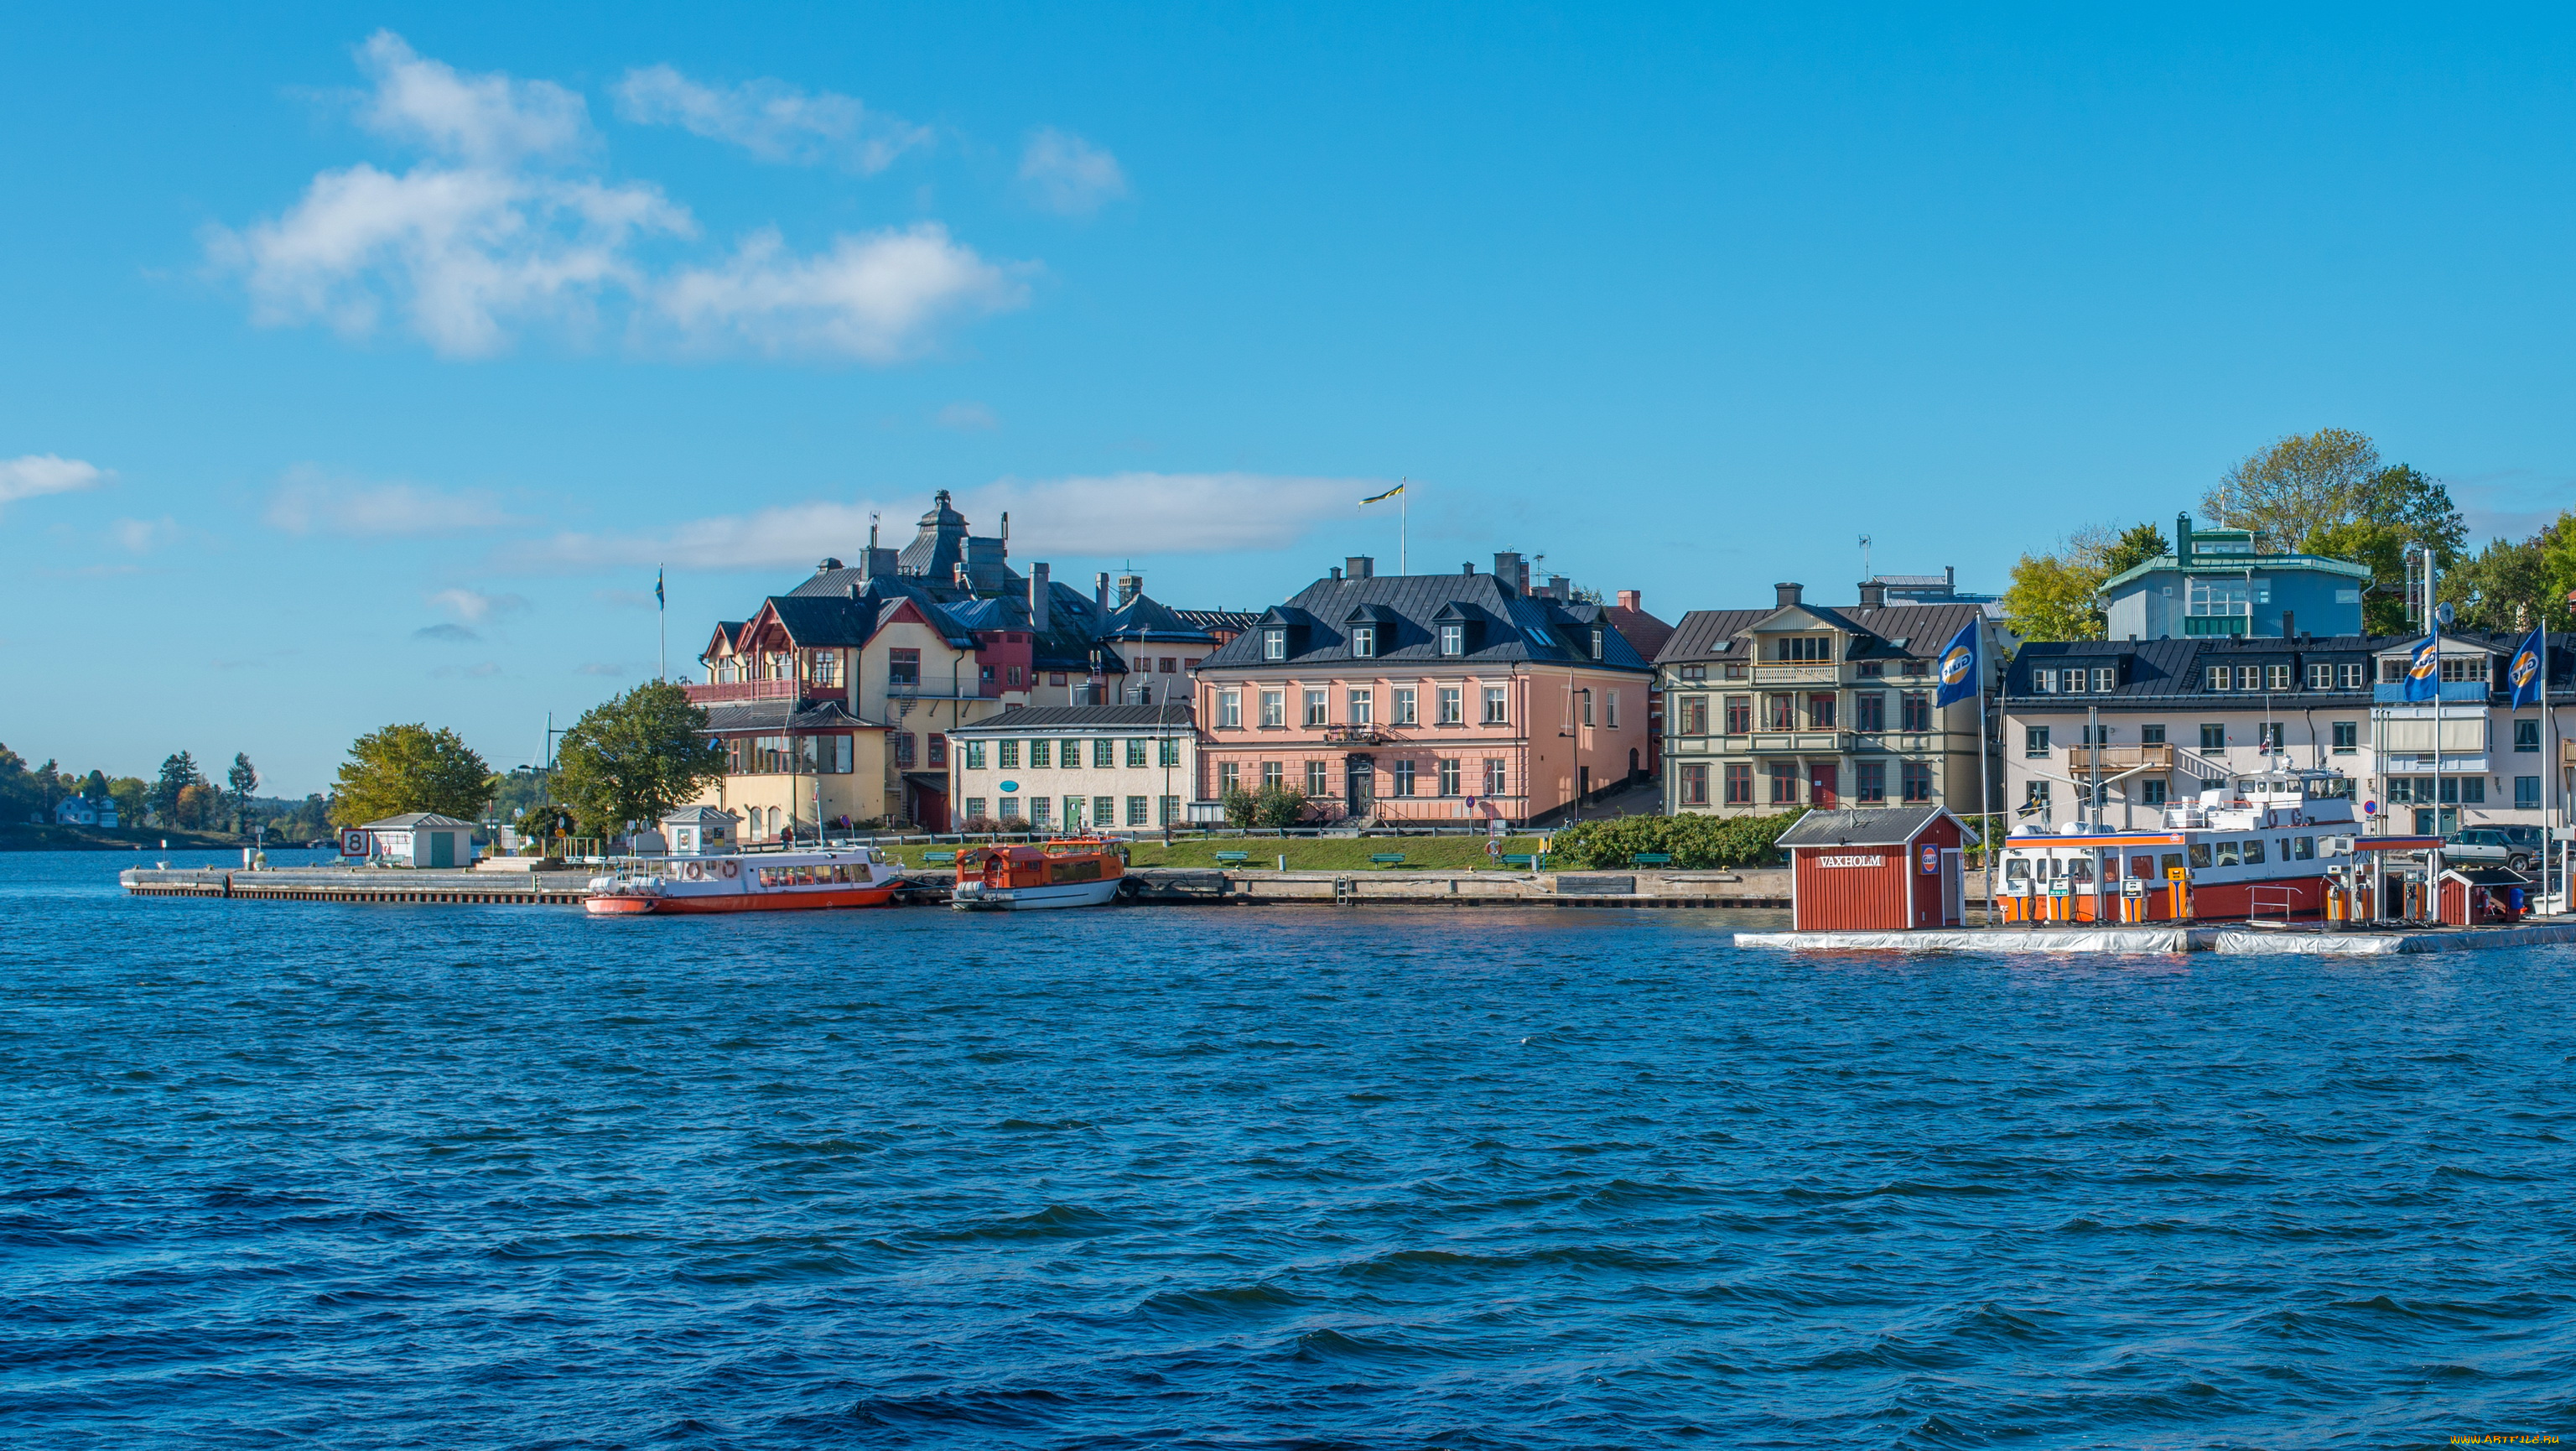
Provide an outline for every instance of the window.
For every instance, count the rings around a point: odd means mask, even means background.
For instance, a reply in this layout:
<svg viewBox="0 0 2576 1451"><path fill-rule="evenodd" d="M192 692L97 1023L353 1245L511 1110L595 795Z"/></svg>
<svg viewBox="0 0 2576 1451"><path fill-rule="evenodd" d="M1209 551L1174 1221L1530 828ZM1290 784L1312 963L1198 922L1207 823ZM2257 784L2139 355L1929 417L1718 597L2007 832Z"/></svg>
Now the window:
<svg viewBox="0 0 2576 1451"><path fill-rule="evenodd" d="M2540 751L2540 721L2534 720L2515 720L2514 725L2514 750L2518 753L2534 753Z"/></svg>
<svg viewBox="0 0 2576 1451"><path fill-rule="evenodd" d="M1454 797L1460 794L1460 762L1453 758L1445 758L1437 761L1438 794L1442 797Z"/></svg>
<svg viewBox="0 0 2576 1451"><path fill-rule="evenodd" d="M1487 758L1484 763L1483 782L1483 794L1490 796L1499 796L1507 794L1506 760L1500 758Z"/></svg>
<svg viewBox="0 0 2576 1451"><path fill-rule="evenodd" d="M1018 797L1011 795L1000 797L999 814L1000 819L1007 822L1018 821L1022 815L1022 803Z"/></svg>
<svg viewBox="0 0 2576 1451"><path fill-rule="evenodd" d="M1822 662L1829 659L1830 637L1783 637L1776 642L1775 653L1777 659L1786 662Z"/></svg>
<svg viewBox="0 0 2576 1451"><path fill-rule="evenodd" d="M1455 657L1464 655L1464 626L1460 624L1441 624L1439 628L1439 652L1442 656Z"/></svg>
<svg viewBox="0 0 2576 1451"><path fill-rule="evenodd" d="M2231 688L2233 673L2228 666L2213 666L2206 669L2206 688L2211 691L2225 691Z"/></svg>
<svg viewBox="0 0 2576 1451"><path fill-rule="evenodd" d="M2311 662L2307 667L2306 674L2307 688L2314 690L2325 690L2333 688L2334 668L2332 664Z"/></svg>
<svg viewBox="0 0 2576 1451"><path fill-rule="evenodd" d="M2031 758L2044 758L2050 754L2051 727L2034 725L2025 727L2025 756Z"/></svg>
<svg viewBox="0 0 2576 1451"><path fill-rule="evenodd" d="M1229 795L1239 789L1240 777L1239 763L1229 761L1219 763L1217 769L1217 792L1220 797Z"/></svg>
<svg viewBox="0 0 2576 1451"><path fill-rule="evenodd" d="M1704 696L1685 696L1678 701L1679 734L1687 736L1700 736L1708 734L1708 698Z"/></svg>
<svg viewBox="0 0 2576 1451"><path fill-rule="evenodd" d="M2031 677L2034 693L2059 693L2059 672L2054 669L2033 669Z"/></svg>
<svg viewBox="0 0 2576 1451"><path fill-rule="evenodd" d="M1482 723L1490 725L1507 723L1507 687L1487 686L1482 688ZM1586 706L1588 711L1589 700L1587 692Z"/></svg>
<svg viewBox="0 0 2576 1451"><path fill-rule="evenodd" d="M935 767L944 767L948 761L948 739L944 734L932 733L926 736L928 751L928 765Z"/></svg>
<svg viewBox="0 0 2576 1451"><path fill-rule="evenodd" d="M2236 685L2239 690L2252 691L2262 689L2262 676L2261 667L2253 666L2239 666L2236 671Z"/></svg>
<svg viewBox="0 0 2576 1451"><path fill-rule="evenodd" d="M1239 729L1242 724L1242 695L1237 689L1218 693L1218 727L1228 729Z"/></svg>
<svg viewBox="0 0 2576 1451"><path fill-rule="evenodd" d="M2223 724L2204 723L2199 726L2200 749L2204 751L2223 750L2226 746L2225 729Z"/></svg>
<svg viewBox="0 0 2576 1451"><path fill-rule="evenodd" d="M1725 803L1731 806L1750 806L1754 799L1752 772L1750 763L1731 763L1725 766Z"/></svg>
<svg viewBox="0 0 2576 1451"><path fill-rule="evenodd" d="M960 820L969 821L982 819L986 816L988 804L987 798L979 797L967 797L963 799L964 813Z"/></svg>
<svg viewBox="0 0 2576 1451"><path fill-rule="evenodd" d="M1327 724L1327 692L1319 689L1310 689L1303 692L1303 721L1306 726L1315 727Z"/></svg>
<svg viewBox="0 0 2576 1451"><path fill-rule="evenodd" d="M1287 659L1287 630L1275 627L1263 630L1263 653L1265 659L1275 661Z"/></svg>
<svg viewBox="0 0 2576 1451"><path fill-rule="evenodd" d="M2266 688L2275 692L2287 691L2292 685L2292 666L2285 664L2275 664L2266 667Z"/></svg>
<svg viewBox="0 0 2576 1451"><path fill-rule="evenodd" d="M1131 827L1140 827L1149 825L1150 809L1150 798L1142 795L1131 795L1126 798L1126 819L1125 824Z"/></svg>
<svg viewBox="0 0 2576 1451"><path fill-rule="evenodd" d="M2300 836L2286 841L2284 860L2314 860L2316 853L2316 839L2311 836Z"/></svg>
<svg viewBox="0 0 2576 1451"><path fill-rule="evenodd" d="M2284 749L2285 722L2272 721L2259 723L2257 730L2257 750L2266 753L2278 753Z"/></svg>
<svg viewBox="0 0 2576 1451"><path fill-rule="evenodd" d="M1023 667L1016 665L1008 666L1008 685L1012 688L1019 688L1023 683ZM1058 683L1062 683L1060 677Z"/></svg>
<svg viewBox="0 0 2576 1451"><path fill-rule="evenodd" d="M1817 693L1809 695L1808 712L1809 725L1812 729L1825 730L1835 728L1837 712L1837 696L1832 693Z"/></svg>
<svg viewBox="0 0 2576 1451"><path fill-rule="evenodd" d="M1440 687L1437 691L1437 725L1460 725L1463 720L1463 691L1461 687Z"/></svg>
<svg viewBox="0 0 2576 1451"><path fill-rule="evenodd" d="M1746 734L1752 730L1752 698L1748 696L1734 695L1725 697L1725 729L1728 734Z"/></svg>
<svg viewBox="0 0 2576 1451"><path fill-rule="evenodd" d="M1610 690L1606 695L1606 725L1614 730L1620 726L1620 707L1619 692Z"/></svg>
<svg viewBox="0 0 2576 1451"><path fill-rule="evenodd" d="M1368 689L1352 689L1347 692L1347 721L1353 725L1368 725L1374 723L1373 691Z"/></svg>
<svg viewBox="0 0 2576 1451"><path fill-rule="evenodd" d="M1789 731L1795 729L1795 701L1792 695L1775 693L1765 696L1766 712L1766 729L1774 731Z"/></svg>
<svg viewBox="0 0 2576 1451"><path fill-rule="evenodd" d="M2092 688L2095 693L2108 693L2115 688L2117 681L2117 667L2113 666L2092 668Z"/></svg>
<svg viewBox="0 0 2576 1451"><path fill-rule="evenodd" d="M1679 678L1688 681L1704 681L1707 677L1706 666L1701 664L1689 664L1679 667Z"/></svg>
<svg viewBox="0 0 2576 1451"><path fill-rule="evenodd" d="M1112 768L1116 765L1117 745L1115 739L1103 737L1091 741L1090 763L1093 768ZM1068 769L1078 764L1080 757L1080 742L1068 741L1064 744Z"/></svg>
<svg viewBox="0 0 2576 1451"><path fill-rule="evenodd" d="M1885 694L1878 692L1866 692L1855 695L1855 729L1862 732L1878 732L1885 730Z"/></svg>
<svg viewBox="0 0 2576 1451"><path fill-rule="evenodd" d="M890 688L914 688L918 686L920 675L920 650L897 648L889 650L888 681Z"/></svg>
<svg viewBox="0 0 2576 1451"><path fill-rule="evenodd" d="M2458 782L2458 797L2460 803L2465 805L2484 804L2487 781L2483 775L2461 777ZM2452 783L2448 777L2443 779L2444 801L2449 800L2448 789Z"/></svg>
<svg viewBox="0 0 2576 1451"><path fill-rule="evenodd" d="M2542 804L2541 776L2516 776L2514 785L2515 789L2514 804L2518 810L2538 810Z"/></svg>
<svg viewBox="0 0 2576 1451"><path fill-rule="evenodd" d="M963 743L963 768L970 770L982 770L986 768L986 741L975 740Z"/></svg>
<svg viewBox="0 0 2576 1451"><path fill-rule="evenodd" d="M1030 797L1028 804L1031 824L1037 827L1046 827L1052 824L1053 800L1045 795Z"/></svg>
<svg viewBox="0 0 2576 1451"><path fill-rule="evenodd" d="M1580 723L1588 727L1595 725L1595 699L1593 690L1586 688L1580 692Z"/></svg>
<svg viewBox="0 0 2576 1451"><path fill-rule="evenodd" d="M2045 780L2026 781L2026 798L2024 814L2038 816L2045 820L2050 807L2051 797L2051 783Z"/></svg>
<svg viewBox="0 0 2576 1451"><path fill-rule="evenodd" d="M1887 798L1886 766L1884 762L1864 761L1856 766L1855 800L1864 804L1883 804Z"/></svg>
<svg viewBox="0 0 2576 1451"><path fill-rule="evenodd" d="M816 685L835 686L841 684L841 666L838 651L825 649L815 651L812 658L810 678Z"/></svg>
<svg viewBox="0 0 2576 1451"><path fill-rule="evenodd" d="M1364 658L1373 657L1377 654L1377 631L1374 625L1363 624L1353 626L1351 633L1351 647L1353 655Z"/></svg>
<svg viewBox="0 0 2576 1451"><path fill-rule="evenodd" d="M1148 762L1149 741L1142 738L1130 738L1125 743L1125 765L1130 768L1142 768L1147 766Z"/></svg>
<svg viewBox="0 0 2576 1451"><path fill-rule="evenodd" d="M1157 765L1167 768L1177 768L1182 764L1179 737L1165 737L1157 742Z"/></svg>
<svg viewBox="0 0 2576 1451"><path fill-rule="evenodd" d="M1391 766L1392 794L1398 797L1410 797L1415 796L1416 764L1411 758L1394 761Z"/></svg>
<svg viewBox="0 0 2576 1451"><path fill-rule="evenodd" d="M1042 769L1051 768L1053 761L1052 752L1053 742L1045 740L1033 740L1028 743L1030 769Z"/></svg>
<svg viewBox="0 0 2576 1451"><path fill-rule="evenodd" d="M2142 804L2150 806L2161 806L2166 804L2168 782L2162 777L2150 777L2141 783L2140 800Z"/></svg>
<svg viewBox="0 0 2576 1451"><path fill-rule="evenodd" d="M1177 673L1178 660L1174 657L1160 657L1159 662L1159 673L1169 674Z"/></svg>
<svg viewBox="0 0 2576 1451"><path fill-rule="evenodd" d="M1926 691L1906 691L1900 696L1901 720L1901 729L1907 731L1927 731L1931 729L1931 695Z"/></svg>
<svg viewBox="0 0 2576 1451"><path fill-rule="evenodd" d="M1798 766L1793 762L1776 761L1768 763L1770 802L1776 805L1793 804L1797 801L1798 783Z"/></svg>
<svg viewBox="0 0 2576 1451"><path fill-rule="evenodd" d="M1283 764L1275 761L1266 761L1261 763L1262 788L1266 790L1274 790L1282 788L1285 780Z"/></svg>
<svg viewBox="0 0 2576 1451"><path fill-rule="evenodd" d="M915 765L916 736L909 732L897 732L893 734L894 764L899 769L909 769Z"/></svg>
<svg viewBox="0 0 2576 1451"><path fill-rule="evenodd" d="M1285 727L1285 692L1277 690L1265 690L1260 693L1260 726L1267 728Z"/></svg>
<svg viewBox="0 0 2576 1451"><path fill-rule="evenodd" d="M1414 688L1397 688L1392 691L1392 725L1407 726L1418 724L1417 696L1419 692Z"/></svg>
<svg viewBox="0 0 2576 1451"><path fill-rule="evenodd" d="M2141 725L2140 730L2141 744L2162 745L2167 743L2165 724L2160 723Z"/></svg>
<svg viewBox="0 0 2576 1451"><path fill-rule="evenodd" d="M1597 624L1592 626L1589 633L1588 652L1591 659L1598 661L1604 659L1605 643L1605 628Z"/></svg>
<svg viewBox="0 0 2576 1451"><path fill-rule="evenodd" d="M1110 796L1096 796L1092 802L1092 824L1101 827L1108 827L1117 824L1116 806L1117 798Z"/></svg>
<svg viewBox="0 0 2576 1451"><path fill-rule="evenodd" d="M1158 825L1169 826L1179 824L1181 819L1180 798L1175 795L1165 795L1158 798Z"/></svg>
<svg viewBox="0 0 2576 1451"><path fill-rule="evenodd" d="M1883 678L1884 673L1884 663L1872 662L1859 665L1857 672L1860 678L1871 679Z"/></svg>
<svg viewBox="0 0 2576 1451"><path fill-rule="evenodd" d="M1739 662L1729 662L1724 665L1722 671L1722 678L1728 680L1742 680L1748 678L1748 669L1746 664Z"/></svg>
<svg viewBox="0 0 2576 1451"><path fill-rule="evenodd" d="M2214 865L2218 867L2233 867L2242 865L2242 844L2236 841L2220 841L2214 843Z"/></svg>
<svg viewBox="0 0 2576 1451"><path fill-rule="evenodd" d="M2352 754L2357 752L2357 721L2338 721L2331 723L2332 751L2337 754Z"/></svg>
<svg viewBox="0 0 2576 1451"><path fill-rule="evenodd" d="M2193 577L2187 583L2186 617L2215 618L2240 618L2250 615L2251 593L2247 580L2242 577Z"/></svg>
<svg viewBox="0 0 2576 1451"><path fill-rule="evenodd" d="M2363 679L2364 667L2356 662L2337 666L2339 688L2345 691L2358 691L2363 688Z"/></svg>
<svg viewBox="0 0 2576 1451"><path fill-rule="evenodd" d="M2440 677L2443 682L2486 682L2491 672L2486 658L2479 656L2445 656L2440 663Z"/></svg>
<svg viewBox="0 0 2576 1451"><path fill-rule="evenodd" d="M1926 762L1907 762L1902 764L1902 789L1904 802L1910 804L1928 803L1933 799L1931 766Z"/></svg>
<svg viewBox="0 0 2576 1451"><path fill-rule="evenodd" d="M1678 804L1685 806L1709 806L1709 767L1704 764L1690 764L1680 768Z"/></svg>
<svg viewBox="0 0 2576 1451"><path fill-rule="evenodd" d="M1330 784L1327 762L1319 760L1309 760L1305 765L1305 793L1310 797L1318 798L1326 795Z"/></svg>

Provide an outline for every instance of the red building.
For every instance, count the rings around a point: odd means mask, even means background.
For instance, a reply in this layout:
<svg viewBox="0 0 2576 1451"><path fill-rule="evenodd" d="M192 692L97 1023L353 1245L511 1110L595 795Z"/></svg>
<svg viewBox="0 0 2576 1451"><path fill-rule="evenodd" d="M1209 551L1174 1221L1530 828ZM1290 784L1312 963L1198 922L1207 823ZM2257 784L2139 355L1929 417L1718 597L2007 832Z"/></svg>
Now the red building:
<svg viewBox="0 0 2576 1451"><path fill-rule="evenodd" d="M1811 810L1779 838L1779 846L1791 856L1793 925L1796 930L1905 930L1965 925L1964 847L1977 842L1976 834L1944 807L1917 806L1850 810Z"/></svg>

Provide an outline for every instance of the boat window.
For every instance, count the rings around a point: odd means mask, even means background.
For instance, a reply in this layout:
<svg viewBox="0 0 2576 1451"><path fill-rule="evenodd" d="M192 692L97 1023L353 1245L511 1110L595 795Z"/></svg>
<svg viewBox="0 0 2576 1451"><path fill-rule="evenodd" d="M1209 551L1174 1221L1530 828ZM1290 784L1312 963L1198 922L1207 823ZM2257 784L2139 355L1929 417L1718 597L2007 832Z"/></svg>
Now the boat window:
<svg viewBox="0 0 2576 1451"><path fill-rule="evenodd" d="M2093 863L2089 857L2077 857L2070 862L2068 874L2070 881L2078 883L2090 883L2093 879Z"/></svg>
<svg viewBox="0 0 2576 1451"><path fill-rule="evenodd" d="M2252 839L2245 842L2243 848L2243 861L2245 865L2250 866L2263 864L2266 859L2266 843L2260 839Z"/></svg>
<svg viewBox="0 0 2576 1451"><path fill-rule="evenodd" d="M2309 836L2300 836L2290 840L2290 858L2297 860L2309 860L2315 857L2315 839Z"/></svg>
<svg viewBox="0 0 2576 1451"><path fill-rule="evenodd" d="M2205 842L2188 845L2189 866L2193 868L2209 868L2213 861L2211 846Z"/></svg>
<svg viewBox="0 0 2576 1451"><path fill-rule="evenodd" d="M2007 882L2014 883L2027 882L2030 878L2030 863L2026 860L2016 856L2005 859L2005 878Z"/></svg>
<svg viewBox="0 0 2576 1451"><path fill-rule="evenodd" d="M2241 865L2241 844L2235 841L2223 841L2214 843L2215 855L2214 865L2218 867L2235 867Z"/></svg>
<svg viewBox="0 0 2576 1451"><path fill-rule="evenodd" d="M2129 859L2129 875L2134 879L2149 880L2155 877L2153 856L2134 856Z"/></svg>
<svg viewBox="0 0 2576 1451"><path fill-rule="evenodd" d="M1049 863L1049 881L1057 883L1101 880L1102 868L1099 859L1058 860Z"/></svg>
<svg viewBox="0 0 2576 1451"><path fill-rule="evenodd" d="M2162 855L2161 864L2164 870L2168 875L2184 869L2185 865L2184 858L2181 853L2166 853Z"/></svg>

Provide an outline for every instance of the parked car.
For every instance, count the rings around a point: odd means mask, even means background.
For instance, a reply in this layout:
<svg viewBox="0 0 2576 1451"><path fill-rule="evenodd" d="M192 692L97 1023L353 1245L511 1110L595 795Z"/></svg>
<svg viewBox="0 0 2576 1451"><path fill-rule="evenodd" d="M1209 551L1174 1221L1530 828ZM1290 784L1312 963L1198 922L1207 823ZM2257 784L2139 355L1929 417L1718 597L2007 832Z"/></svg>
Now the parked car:
<svg viewBox="0 0 2576 1451"><path fill-rule="evenodd" d="M2445 864L2458 865L2474 863L2504 866L2516 871L2528 870L2540 856L2539 847L2517 844L2508 834L2513 828L2484 827L2460 830L2445 841L2442 852Z"/></svg>
<svg viewBox="0 0 2576 1451"><path fill-rule="evenodd" d="M2535 825L2506 825L2494 829L2501 830L2515 847L2530 854L2536 859L2547 854L2549 846L2548 835L2545 828Z"/></svg>

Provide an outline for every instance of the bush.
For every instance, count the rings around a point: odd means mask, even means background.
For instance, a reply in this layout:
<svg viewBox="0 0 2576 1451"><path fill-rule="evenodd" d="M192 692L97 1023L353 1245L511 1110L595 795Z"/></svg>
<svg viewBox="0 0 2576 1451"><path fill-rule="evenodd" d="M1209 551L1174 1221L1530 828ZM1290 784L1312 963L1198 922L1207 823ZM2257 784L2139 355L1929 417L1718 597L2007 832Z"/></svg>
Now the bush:
<svg viewBox="0 0 2576 1451"><path fill-rule="evenodd" d="M980 815L963 819L955 829L963 834L978 835L999 834L1007 829L1003 822L988 815Z"/></svg>
<svg viewBox="0 0 2576 1451"><path fill-rule="evenodd" d="M1705 870L1736 866L1777 865L1782 859L1775 840L1805 813L1794 811L1769 816L1725 818L1706 815L1634 816L1583 822L1553 834L1549 851L1558 866L1575 870L1631 867L1638 853L1670 855L1674 867Z"/></svg>

